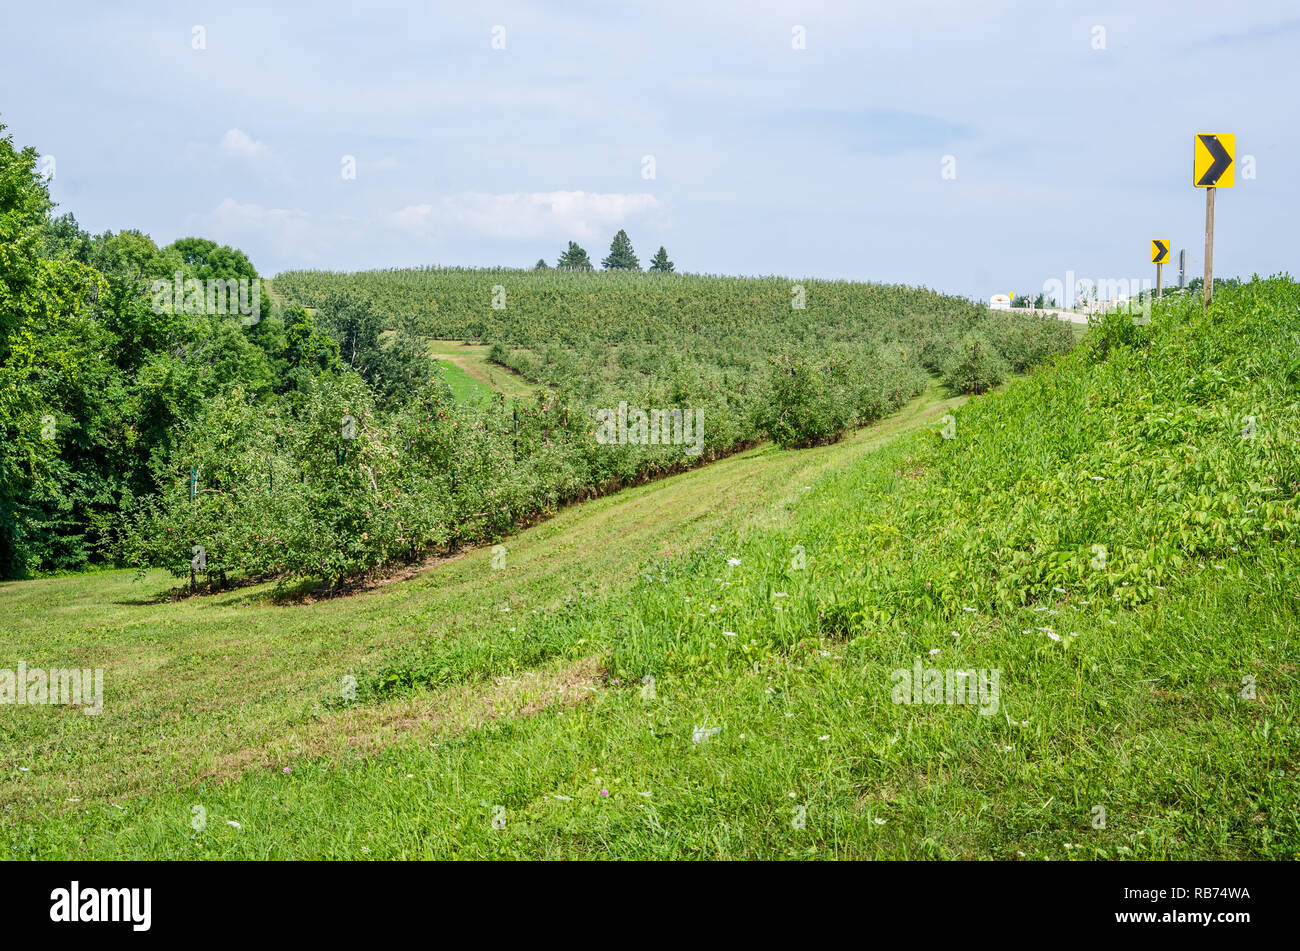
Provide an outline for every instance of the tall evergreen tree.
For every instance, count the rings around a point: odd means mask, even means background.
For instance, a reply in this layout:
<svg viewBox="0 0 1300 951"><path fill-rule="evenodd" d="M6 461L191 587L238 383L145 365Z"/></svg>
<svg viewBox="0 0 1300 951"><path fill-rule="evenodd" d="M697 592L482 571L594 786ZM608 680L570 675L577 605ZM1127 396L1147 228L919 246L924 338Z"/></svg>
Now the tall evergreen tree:
<svg viewBox="0 0 1300 951"><path fill-rule="evenodd" d="M570 241L567 249L559 258L557 262L557 268L575 270L592 270L593 266L585 250L580 247L576 242Z"/></svg>
<svg viewBox="0 0 1300 951"><path fill-rule="evenodd" d="M668 258L665 248L662 245L652 259L648 271L665 273L674 271L674 264Z"/></svg>
<svg viewBox="0 0 1300 951"><path fill-rule="evenodd" d="M625 230L620 229L613 239L608 256L601 262L603 268L613 270L633 270L640 271L639 260L635 254Z"/></svg>
<svg viewBox="0 0 1300 951"><path fill-rule="evenodd" d="M539 258L535 265L534 270L540 271L541 270L548 270L549 266L544 259Z"/></svg>

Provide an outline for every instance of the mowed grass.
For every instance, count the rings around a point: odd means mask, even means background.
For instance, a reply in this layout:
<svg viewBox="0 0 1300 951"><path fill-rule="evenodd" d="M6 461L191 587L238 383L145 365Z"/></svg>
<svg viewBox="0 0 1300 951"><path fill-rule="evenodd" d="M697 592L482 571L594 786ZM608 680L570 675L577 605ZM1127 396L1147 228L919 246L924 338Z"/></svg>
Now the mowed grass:
<svg viewBox="0 0 1300 951"><path fill-rule="evenodd" d="M476 378L461 366L448 360L435 358L435 363L444 382L448 385L454 399L459 403L474 404L490 399L496 391L489 385Z"/></svg>
<svg viewBox="0 0 1300 951"><path fill-rule="evenodd" d="M1006 667L1002 710L988 718L971 709L890 704L886 671L933 643L803 643L786 652L748 651L726 679L662 676L651 697L640 684L591 685L588 698L481 719L474 729L440 728L407 735L376 755L367 750L286 760L288 774L269 767L227 784L208 783L114 806L95 805L14 832L14 856L226 858L865 858L1126 859L1296 857L1295 764L1281 753L1284 693L1267 687L1254 702L1238 697L1235 670L1254 669L1265 682L1286 676L1275 659L1290 637L1275 613L1290 594L1215 575L1202 589L1178 592L1156 613L1119 611L1113 626L1088 617L1071 649L995 642L1006 631L996 622L968 627L969 644L947 649L947 662ZM204 809L205 829L192 828L195 806ZM1169 675L1201 674L1170 688ZM1224 610L1233 601L1249 606L1239 613ZM1190 623L1199 636L1178 638ZM1290 561L1273 566L1292 575Z"/></svg>
<svg viewBox="0 0 1300 951"><path fill-rule="evenodd" d="M271 584L174 602L156 600L176 582L164 573L117 572L0 584L0 666L105 668L104 712L90 717L73 708L0 706L6 760L0 771L0 801L16 854L28 854L24 841L104 816L137 815L140 804L167 790L221 788L224 780L317 756L406 742L428 730L460 730L495 719L508 707L533 712L555 697L570 703L574 683L597 683L599 644L580 635L540 645L509 635L507 619L629 590L644 562L704 545L722 533L788 520L790 502L822 473L844 465L897 434L961 403L933 390L891 418L834 446L800 453L758 448L690 472L572 507L506 541L505 569L495 570L487 548L461 553L416 575L349 598L284 604ZM393 696L363 707L336 708L343 677L364 672L423 643L446 644L455 669L444 688L419 699ZM537 690L517 689L494 680L536 678Z"/></svg>
<svg viewBox="0 0 1300 951"><path fill-rule="evenodd" d="M457 402L469 404L480 403L500 393L508 398L531 400L538 388L516 372L492 363L486 358L492 347L452 340L429 340L428 354L436 363L438 372ZM381 342L386 343L393 338L395 331L389 330L381 333Z"/></svg>
<svg viewBox="0 0 1300 951"><path fill-rule="evenodd" d="M429 353L439 361L443 376L458 401L471 402L498 392L510 398L531 399L537 388L515 372L490 362L487 358L491 346L471 344L460 341L435 339L429 342Z"/></svg>

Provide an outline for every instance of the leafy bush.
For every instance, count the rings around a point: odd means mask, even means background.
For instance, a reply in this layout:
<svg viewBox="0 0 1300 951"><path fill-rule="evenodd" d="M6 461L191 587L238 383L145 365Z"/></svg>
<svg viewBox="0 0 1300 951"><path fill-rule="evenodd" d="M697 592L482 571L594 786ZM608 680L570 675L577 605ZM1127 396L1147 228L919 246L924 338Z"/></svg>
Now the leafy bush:
<svg viewBox="0 0 1300 951"><path fill-rule="evenodd" d="M969 334L962 339L950 356L944 379L945 385L955 392L965 394L977 394L985 392L1005 380L1009 372L1007 360L994 348L987 338L979 334Z"/></svg>
<svg viewBox="0 0 1300 951"><path fill-rule="evenodd" d="M783 353L770 361L770 371L763 401L758 414L758 424L779 446L802 448L838 440L854 419L853 399L844 365L832 359L818 366L803 358Z"/></svg>
<svg viewBox="0 0 1300 951"><path fill-rule="evenodd" d="M1056 354L1065 353L1073 344L1073 333L1070 324L1052 316L991 311L984 327L984 334L994 349L1004 357L1010 369L1015 372L1022 372Z"/></svg>

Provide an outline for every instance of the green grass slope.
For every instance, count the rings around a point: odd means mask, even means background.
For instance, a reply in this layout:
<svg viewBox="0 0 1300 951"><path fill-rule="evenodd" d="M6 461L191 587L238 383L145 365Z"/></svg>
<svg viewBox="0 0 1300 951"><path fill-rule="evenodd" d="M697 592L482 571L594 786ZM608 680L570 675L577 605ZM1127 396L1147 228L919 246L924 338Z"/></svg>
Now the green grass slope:
<svg viewBox="0 0 1300 951"><path fill-rule="evenodd" d="M477 402L499 392L507 397L527 400L534 397L537 388L512 371L490 362L488 358L491 348L485 345L477 345L451 340L430 340L429 352L438 362L444 380L451 389L458 402Z"/></svg>
<svg viewBox="0 0 1300 951"><path fill-rule="evenodd" d="M278 758L232 779L159 789L132 800L46 808L9 827L11 856L770 858L1300 858L1300 738L1296 737L1297 491L1300 487L1300 285L1272 278L1223 293L1207 316L1189 299L1158 305L1149 326L1112 314L1071 353L1032 375L813 479L789 497L782 514L645 561L636 574L596 573L582 594L560 602L522 590L490 620L374 653L359 667L356 700L320 695L314 714L349 735L339 750L306 742L277 746ZM998 675L997 703L898 702L898 673L916 667ZM400 711L378 728L372 711ZM191 822L195 805L208 817L201 831Z"/></svg>
<svg viewBox="0 0 1300 951"><path fill-rule="evenodd" d="M627 590L645 561L692 548L736 527L773 523L816 477L961 404L934 388L896 415L835 445L794 453L763 446L681 474L575 505L506 539L507 558L497 571L486 548L468 551L354 597L301 601L269 582L209 596L173 601L157 596L172 584L166 573L118 571L0 584L0 668L79 665L106 669L104 710L94 717L66 707L0 706L6 757L0 776L0 821L26 831L34 817L87 810L131 808L131 800L155 790L190 787L207 777L229 778L252 764L284 763L314 748L349 751L353 742L379 744L412 737L417 722L444 727L424 710L416 721L412 707L464 709L469 701L503 703L493 679L530 680L536 664L584 664L593 656L582 636L544 641L510 631L516 614ZM344 707L321 705L340 694L340 679L431 639L447 648L447 690ZM368 678L360 686L361 697L371 692Z"/></svg>

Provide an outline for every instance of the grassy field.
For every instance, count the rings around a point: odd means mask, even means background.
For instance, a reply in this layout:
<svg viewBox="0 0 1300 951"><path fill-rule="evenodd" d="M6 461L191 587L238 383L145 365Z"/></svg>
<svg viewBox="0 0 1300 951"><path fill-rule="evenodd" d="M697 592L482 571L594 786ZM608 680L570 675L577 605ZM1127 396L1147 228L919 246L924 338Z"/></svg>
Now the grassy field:
<svg viewBox="0 0 1300 951"><path fill-rule="evenodd" d="M455 400L460 403L476 403L489 399L495 391L492 387L473 376L459 364L444 358L434 357L441 377L450 389Z"/></svg>
<svg viewBox="0 0 1300 951"><path fill-rule="evenodd" d="M490 550L480 549L353 597L303 604L263 587L175 603L147 603L168 581L113 573L0 586L0 633L7 655L41 663L106 667L105 711L97 718L60 708L6 708L5 820L11 857L1246 859L1300 857L1300 739L1296 731L1300 416L1295 389L1300 286L1269 280L1224 295L1207 317L1190 301L1158 307L1150 327L1111 314L1070 355L963 406L934 391L844 444L793 453L766 447L567 510ZM973 697L947 686L963 679L991 689Z"/></svg>
<svg viewBox="0 0 1300 951"><path fill-rule="evenodd" d="M451 340L432 340L429 347L430 354L439 361L441 373L458 401L467 402L478 400L499 392L510 398L530 399L537 388L515 372L489 362L487 356L491 348L486 345L477 345Z"/></svg>

